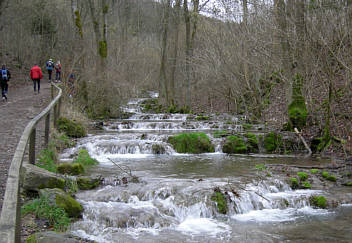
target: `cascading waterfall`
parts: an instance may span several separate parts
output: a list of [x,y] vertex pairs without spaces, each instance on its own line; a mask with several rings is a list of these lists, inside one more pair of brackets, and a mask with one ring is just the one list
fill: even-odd
[[[327,192],[315,190],[291,190],[290,186],[280,177],[259,177],[253,166],[257,163],[263,163],[262,159],[236,156],[227,156],[221,152],[222,138],[216,138],[211,132],[222,130],[242,131],[242,122],[247,119],[242,116],[232,116],[224,113],[220,118],[203,121],[190,120],[188,114],[143,114],[140,104],[148,98],[131,100],[123,110],[135,113],[129,119],[104,122],[104,133],[93,134],[78,141],[77,146],[62,153],[60,158],[68,160],[82,148],[88,149],[90,155],[100,161],[100,165],[89,173],[100,173],[104,178],[103,186],[94,190],[78,193],[77,198],[84,207],[83,219],[73,224],[72,232],[79,236],[100,242],[242,242],[248,242],[247,232],[251,232],[250,242],[276,242],[284,236],[276,234],[277,228],[267,226],[279,222],[297,222],[311,216],[324,217],[334,212],[324,209],[315,209],[310,206],[309,198],[313,195],[323,195]],[[169,135],[190,131],[202,131],[208,134],[216,149],[215,153],[200,155],[177,154],[167,141]],[[125,176],[110,161],[122,166],[128,166],[140,179],[140,183],[121,184],[121,177]],[[215,188],[225,195],[227,210],[225,214],[219,213],[217,204],[212,198]],[[264,126],[257,125],[253,128],[259,135]],[[151,97],[157,97],[157,93],[150,93]],[[249,223],[265,223],[253,226]]]

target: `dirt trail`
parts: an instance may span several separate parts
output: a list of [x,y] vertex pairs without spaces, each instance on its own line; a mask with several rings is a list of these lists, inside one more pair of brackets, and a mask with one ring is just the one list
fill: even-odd
[[[0,177],[0,211],[1,213],[3,200],[9,168],[18,143],[24,129],[30,120],[40,113],[43,108],[50,102],[50,84],[43,80],[41,82],[41,89],[40,94],[35,94],[33,90],[32,82],[27,82],[26,84],[16,85],[16,80],[11,80],[9,83],[9,87],[8,102],[0,101]],[[39,129],[36,141],[43,141],[39,136],[41,136],[41,129]],[[43,127],[43,121],[38,125]]]

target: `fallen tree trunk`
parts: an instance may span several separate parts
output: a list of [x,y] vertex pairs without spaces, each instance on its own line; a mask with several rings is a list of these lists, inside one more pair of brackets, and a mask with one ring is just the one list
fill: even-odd
[[297,128],[294,128],[295,133],[297,134],[303,143],[305,147],[308,151],[308,154],[305,156],[307,157],[311,156],[312,152],[310,148],[303,137],[300,133]]

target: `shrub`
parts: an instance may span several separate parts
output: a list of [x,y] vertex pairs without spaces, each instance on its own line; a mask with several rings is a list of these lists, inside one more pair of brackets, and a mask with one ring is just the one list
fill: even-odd
[[304,172],[298,172],[297,174],[302,182],[303,181],[304,181],[308,179],[308,174]]
[[212,145],[210,140],[206,134],[202,133],[181,133],[181,134],[174,136],[169,136],[168,141],[178,153],[189,153],[196,154],[208,152],[214,152],[215,150],[213,145]]
[[271,132],[265,136],[264,139],[264,147],[268,153],[271,153],[277,150],[282,144],[282,136],[273,132]]
[[226,153],[230,154],[237,153],[246,153],[247,151],[247,147],[243,139],[237,136],[233,135],[227,137],[222,149],[223,152]]
[[86,131],[83,125],[77,122],[69,120],[69,119],[62,117],[58,119],[57,123],[57,127],[59,132],[64,132],[67,136],[71,137],[78,138],[86,136]]
[[325,197],[323,196],[311,196],[309,200],[311,205],[314,207],[322,208],[326,208],[327,206],[327,201]]
[[27,203],[26,204],[22,206],[21,211],[22,215],[26,215],[30,213],[33,213],[37,218],[44,219],[48,220],[49,222],[54,228],[57,231],[63,232],[67,230],[69,226],[71,221],[64,209],[56,206],[52,205],[46,197],[39,197],[39,198]]

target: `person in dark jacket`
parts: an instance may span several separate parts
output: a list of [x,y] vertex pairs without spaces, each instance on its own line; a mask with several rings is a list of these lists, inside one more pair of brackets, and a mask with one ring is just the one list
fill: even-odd
[[41,68],[37,65],[35,65],[35,67],[34,65],[30,71],[30,77],[33,81],[34,89],[34,93],[36,93],[36,84],[38,87],[38,93],[40,93],[40,80],[41,80],[43,76]]
[[2,99],[3,101],[7,101],[8,86],[8,82],[11,78],[11,75],[8,69],[7,70],[5,65],[2,65],[0,81],[0,84],[2,92]]
[[50,83],[51,82],[52,72],[54,68],[54,63],[52,59],[49,59],[46,63],[46,68],[48,72],[48,77],[49,75],[48,79],[49,78],[48,82]]

